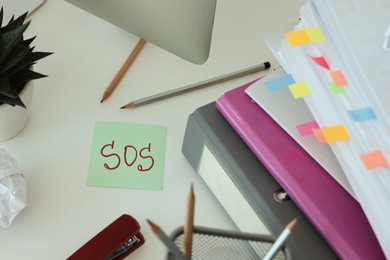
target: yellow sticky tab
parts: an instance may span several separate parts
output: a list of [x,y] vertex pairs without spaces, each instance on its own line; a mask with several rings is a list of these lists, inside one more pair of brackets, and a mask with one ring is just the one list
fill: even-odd
[[377,150],[369,153],[361,154],[360,157],[364,165],[367,170],[371,170],[382,167],[387,169],[388,165],[387,161],[384,156],[380,150]]
[[323,128],[321,129],[325,139],[326,143],[332,143],[340,141],[345,141],[350,140],[349,134],[348,133],[344,127],[345,126],[340,125],[340,126],[329,127]]
[[291,32],[285,34],[285,36],[291,47],[295,47],[301,45],[309,43],[311,41],[308,34],[307,34],[305,30],[300,30]]
[[320,29],[321,28],[306,28],[305,31],[307,34],[310,40],[310,42],[314,43],[317,42],[326,42],[326,38],[325,37]]
[[326,41],[326,39],[319,28],[306,28],[306,29],[294,31],[292,32],[286,33],[285,36],[291,47],[295,47],[301,45],[309,43],[324,42]]
[[310,89],[308,87],[305,82],[299,82],[297,83],[291,84],[288,86],[294,98],[296,99],[311,95]]

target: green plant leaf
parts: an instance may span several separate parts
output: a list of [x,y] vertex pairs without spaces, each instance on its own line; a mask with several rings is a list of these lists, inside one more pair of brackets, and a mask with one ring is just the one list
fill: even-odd
[[0,33],[2,33],[6,32],[11,31],[18,28],[23,25],[24,22],[26,18],[28,13],[27,12],[25,13],[14,20],[14,16],[13,16],[7,25],[1,28],[0,29]]
[[2,64],[5,59],[14,46],[22,39],[23,34],[27,27],[28,27],[29,23],[27,23],[11,31],[6,32],[0,34],[0,64]]
[[10,84],[14,86],[22,85],[28,82],[28,81],[37,79],[47,77],[47,76],[28,69],[23,69],[16,73],[10,77]]
[[25,104],[22,101],[19,97],[14,98],[10,98],[2,95],[0,93],[0,105],[4,103],[9,105],[14,106],[16,105],[21,107],[26,108]]
[[37,61],[52,54],[53,53],[47,52],[33,52],[29,54],[24,58],[24,59],[20,61],[11,68],[10,69],[8,73],[10,74],[8,75],[13,75],[18,71],[24,68],[27,68],[34,64]]
[[2,5],[0,12],[0,29],[2,27],[3,15],[3,7]]
[[26,56],[30,52],[30,48],[19,44],[14,47],[1,65],[0,72],[0,73],[4,73],[8,71],[14,66],[21,62]]
[[24,46],[29,47],[31,43],[35,40],[36,36],[33,37],[25,40],[23,40],[23,41],[18,44],[20,44]]
[[0,90],[0,94],[7,97],[11,98],[15,98],[18,97],[18,94],[16,90],[15,90],[7,79],[9,78],[7,77],[0,77],[0,86],[1,86]]

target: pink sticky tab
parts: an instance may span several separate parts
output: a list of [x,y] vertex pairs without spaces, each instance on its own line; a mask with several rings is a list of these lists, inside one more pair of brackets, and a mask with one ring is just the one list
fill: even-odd
[[319,127],[316,121],[312,121],[312,122],[305,123],[300,125],[297,125],[297,128],[301,136],[305,136],[313,134],[313,129],[315,129],[319,128]]
[[371,170],[382,167],[387,169],[388,165],[387,161],[384,156],[380,150],[377,150],[369,153],[361,154],[360,157],[364,165],[367,170]]
[[327,62],[324,57],[320,56],[318,57],[314,57],[310,56],[313,61],[320,66],[328,70],[330,70],[330,68]]
[[330,74],[331,77],[335,86],[340,87],[340,86],[344,86],[348,85],[346,80],[342,72],[340,71],[331,71]]

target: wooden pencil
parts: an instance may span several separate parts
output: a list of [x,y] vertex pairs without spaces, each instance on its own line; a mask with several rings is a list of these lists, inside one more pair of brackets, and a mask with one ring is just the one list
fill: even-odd
[[264,62],[264,63],[247,68],[234,72],[224,75],[211,79],[198,83],[192,84],[176,89],[175,89],[154,95],[129,102],[129,103],[121,107],[121,109],[128,109],[147,104],[182,94],[199,89],[220,83],[230,80],[234,79],[257,72],[270,68],[270,62]]
[[188,259],[179,249],[174,243],[160,228],[160,227],[151,221],[149,220],[147,220],[151,228],[151,229],[157,236],[165,245],[168,249],[173,255],[176,259],[181,260],[188,260]]
[[124,63],[111,82],[104,92],[102,97],[101,99],[101,103],[109,97],[113,92],[119,83],[122,78],[136,58],[146,43],[146,41],[145,40],[141,38],[128,57]]
[[299,219],[295,218],[289,223],[281,233],[265,256],[264,255],[263,260],[271,260],[280,249],[289,236],[294,232],[297,226],[298,220]]
[[193,185],[191,185],[188,197],[186,213],[186,219],[184,227],[184,242],[183,249],[184,255],[191,259],[192,255],[193,231],[194,220],[195,200]]

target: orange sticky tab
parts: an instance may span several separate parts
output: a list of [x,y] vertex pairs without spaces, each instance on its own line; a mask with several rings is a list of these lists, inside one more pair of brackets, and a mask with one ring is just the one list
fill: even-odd
[[387,161],[384,156],[380,150],[377,150],[369,153],[361,154],[360,157],[364,165],[367,170],[371,170],[382,167],[387,169],[388,165]]
[[321,130],[324,137],[326,143],[332,143],[340,141],[346,141],[350,139],[349,135],[344,126],[340,125],[340,126],[329,127],[323,128]]
[[294,98],[296,99],[311,95],[311,93],[308,87],[305,82],[299,82],[297,83],[291,84],[288,86]]
[[322,131],[322,129],[318,128],[317,129],[313,129],[313,132],[316,138],[319,143],[326,143],[326,140],[324,135]]
[[311,41],[308,34],[307,34],[305,30],[299,30],[291,32],[285,34],[285,36],[291,47],[295,47],[301,45],[309,43]]
[[342,86],[346,86],[348,85],[346,80],[342,72],[340,71],[331,71],[330,74],[331,77],[335,86],[339,87]]

